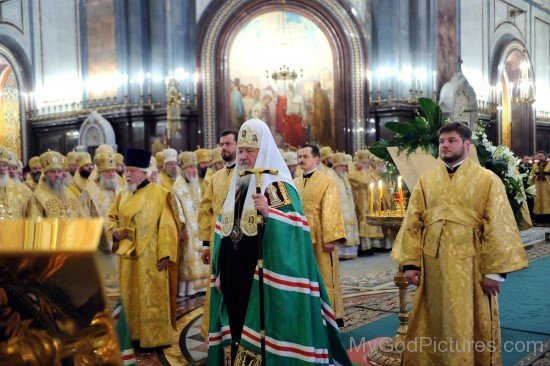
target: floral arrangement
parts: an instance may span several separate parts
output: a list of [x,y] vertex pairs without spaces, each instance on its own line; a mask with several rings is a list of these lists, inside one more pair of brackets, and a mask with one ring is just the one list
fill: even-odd
[[481,165],[495,173],[501,179],[504,184],[508,198],[518,224],[521,228],[522,218],[521,209],[524,204],[527,205],[527,198],[533,198],[536,194],[536,187],[533,185],[527,185],[527,179],[528,173],[520,173],[519,169],[521,161],[510,149],[502,145],[495,146],[488,140],[485,131],[490,122],[484,122],[480,120],[477,127],[473,133],[472,142],[476,144],[478,158]]
[[[382,139],[368,148],[370,152],[394,165],[387,148],[391,146],[398,146],[400,151],[406,151],[408,156],[418,148],[422,148],[436,158],[439,156],[439,140],[438,129],[450,120],[445,119],[440,108],[433,100],[426,98],[418,98],[419,110],[415,110],[415,118],[407,123],[387,122],[384,126],[394,133],[394,139],[386,141]],[[518,170],[520,161],[511,150],[504,146],[494,146],[487,138],[485,131],[489,123],[480,120],[476,129],[473,133],[472,142],[476,146],[479,163],[484,167],[494,172],[502,181],[505,187],[509,201],[514,213],[518,227],[522,227],[523,220],[521,210],[527,199],[537,194],[534,186],[525,184],[526,173],[522,174]]]

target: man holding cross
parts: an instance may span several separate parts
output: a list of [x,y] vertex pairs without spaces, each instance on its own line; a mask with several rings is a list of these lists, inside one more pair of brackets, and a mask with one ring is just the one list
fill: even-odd
[[290,174],[267,126],[263,121],[255,119],[244,122],[238,134],[237,174],[233,175],[223,207],[216,223],[215,236],[212,248],[211,286],[218,289],[211,292],[209,338],[209,364],[220,365],[230,360],[235,365],[248,364],[264,355],[266,364],[287,364],[301,362],[351,364],[342,345],[332,308],[314,257],[308,223],[303,213],[300,200]]

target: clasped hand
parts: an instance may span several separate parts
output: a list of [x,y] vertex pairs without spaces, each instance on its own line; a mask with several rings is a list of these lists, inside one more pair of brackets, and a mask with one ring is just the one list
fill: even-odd
[[268,215],[269,211],[269,205],[266,197],[262,194],[253,194],[252,197],[254,201],[254,208],[261,213],[261,214],[265,219]]

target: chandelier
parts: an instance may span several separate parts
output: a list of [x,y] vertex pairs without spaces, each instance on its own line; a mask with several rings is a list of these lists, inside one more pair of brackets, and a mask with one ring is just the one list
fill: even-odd
[[[300,69],[300,75],[294,70],[290,70],[289,66],[284,65],[283,66],[279,68],[279,72],[274,70],[272,74],[271,73],[271,77],[275,82],[280,81],[284,83],[287,81],[292,81],[297,80],[298,76],[303,77],[303,69]],[[270,71],[266,70],[266,78],[269,78],[269,72]]]
[[[524,57],[519,66],[520,70],[520,75],[517,86],[518,92],[518,96],[515,100],[516,103],[525,104],[532,104],[535,100],[533,96],[533,80],[530,76],[530,64],[526,57]],[[525,55],[525,49],[524,52]]]

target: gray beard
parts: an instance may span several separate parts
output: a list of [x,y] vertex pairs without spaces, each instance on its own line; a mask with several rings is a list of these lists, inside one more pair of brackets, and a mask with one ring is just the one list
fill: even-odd
[[342,177],[340,178],[345,178],[345,172],[343,171],[341,172],[337,172],[338,176]]
[[66,187],[70,187],[69,186],[71,182],[68,176],[64,176],[66,177],[63,177],[63,183]]
[[175,170],[167,171],[166,172],[167,175],[173,180],[174,180],[178,177],[177,176],[178,173],[176,168]]
[[136,193],[135,192],[137,189],[137,184],[132,183],[128,183],[127,181],[125,188],[132,193]]
[[100,176],[100,185],[103,189],[111,191],[115,191],[117,187],[117,181],[116,177],[106,179]]
[[65,186],[62,179],[61,180],[57,180],[51,181],[47,179],[46,180],[46,181],[48,185],[58,196],[62,197],[64,196],[64,192]]
[[9,179],[8,174],[4,173],[0,173],[0,188],[5,188],[7,186],[8,182]]
[[251,175],[247,175],[240,177],[239,175],[237,178],[237,182],[236,189],[240,189],[242,193],[243,192],[247,192],[246,191],[249,185],[251,177]]

